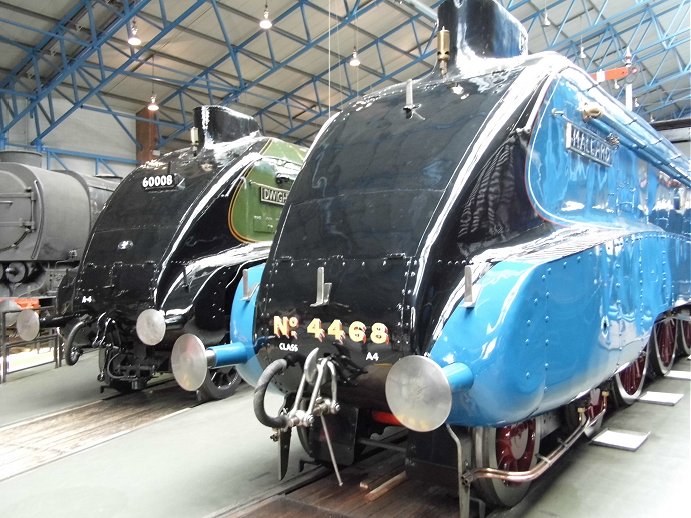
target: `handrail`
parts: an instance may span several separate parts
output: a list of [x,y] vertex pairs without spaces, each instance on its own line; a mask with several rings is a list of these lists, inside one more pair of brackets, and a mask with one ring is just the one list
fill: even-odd
[[[52,327],[49,335],[40,336],[33,340],[28,341],[22,340],[9,342],[8,328],[6,314],[17,313],[23,311],[20,309],[7,309],[0,311],[0,385],[6,382],[9,372],[9,354],[11,349],[21,347],[33,347],[35,350],[41,343],[51,343],[53,350],[53,360],[14,370],[12,372],[19,372],[30,368],[54,363],[56,369],[62,365],[61,343],[59,339],[59,333]],[[55,306],[42,306],[40,309],[49,309]]]

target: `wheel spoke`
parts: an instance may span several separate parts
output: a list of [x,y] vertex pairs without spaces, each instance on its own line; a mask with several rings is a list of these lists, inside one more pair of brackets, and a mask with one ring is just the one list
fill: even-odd
[[[497,456],[497,466],[501,469],[513,471],[525,471],[529,469],[531,464],[534,451],[535,439],[535,425],[533,420],[519,424],[505,427],[497,430],[497,440],[496,444]],[[520,451],[518,446],[524,442],[524,446]]]
[[676,330],[676,320],[672,319],[669,319],[656,326],[656,338],[660,359],[665,366],[671,365],[674,357],[674,353]]
[[233,394],[240,383],[241,379],[239,374],[234,367],[226,367],[228,368],[209,369],[207,376],[199,390],[199,398],[203,401],[223,399]]
[[[591,420],[598,416],[604,409],[606,404],[605,399],[600,391],[598,398],[597,403],[592,403],[587,407],[586,411],[588,416]],[[638,364],[638,361],[635,363]]]
[[[530,470],[536,460],[536,454],[539,450],[540,435],[539,430],[539,420],[533,419],[524,422],[499,428],[477,428],[474,432],[476,447],[476,466],[494,467],[501,470],[519,472]],[[493,505],[509,507],[514,505],[522,499],[530,486],[529,482],[518,483],[489,479],[482,479],[475,482],[475,487],[485,501]]]
[[636,361],[631,363],[630,366],[623,370],[620,374],[623,387],[627,394],[632,395],[636,392],[644,375],[643,369],[645,360],[644,358],[639,357]]
[[[619,406],[628,406],[634,403],[638,398],[642,390],[648,366],[648,354],[649,348],[647,345],[641,352],[638,358],[630,363],[627,367],[615,374],[613,382],[611,385],[613,402]],[[651,344],[650,349],[653,349]]]
[[677,320],[674,318],[665,318],[655,324],[653,331],[653,345],[654,349],[653,360],[653,368],[656,373],[663,376],[667,374],[671,368],[675,358],[676,346],[676,326]]
[[684,320],[679,320],[678,324],[680,327],[679,339],[680,341],[679,346],[679,350],[680,354],[687,355],[691,355],[691,322]]

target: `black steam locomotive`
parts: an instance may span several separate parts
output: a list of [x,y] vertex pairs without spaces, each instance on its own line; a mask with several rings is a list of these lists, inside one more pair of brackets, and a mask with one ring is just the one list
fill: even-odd
[[[142,389],[155,374],[170,370],[170,352],[173,342],[181,333],[190,333],[204,346],[219,344],[227,333],[231,295],[242,280],[241,269],[266,259],[285,198],[301,166],[306,149],[276,139],[262,136],[256,122],[251,118],[220,106],[204,106],[194,110],[195,126],[192,147],[164,155],[137,168],[123,180],[96,222],[78,272],[69,284],[62,287],[59,299],[61,317],[44,320],[43,325],[62,325],[68,363],[75,363],[83,346],[100,348],[100,381],[121,391]],[[241,380],[233,368],[209,370],[198,394],[204,399],[218,399],[231,395]],[[26,313],[27,321],[19,323],[20,331],[36,326],[34,317]]]

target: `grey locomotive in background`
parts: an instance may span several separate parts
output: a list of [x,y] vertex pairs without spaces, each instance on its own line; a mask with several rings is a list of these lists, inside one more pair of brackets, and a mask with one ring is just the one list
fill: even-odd
[[68,268],[76,266],[81,258],[92,224],[119,182],[118,177],[97,177],[84,175],[71,171],[53,171],[40,168],[40,154],[13,152],[0,152],[0,298],[36,296],[55,293]]

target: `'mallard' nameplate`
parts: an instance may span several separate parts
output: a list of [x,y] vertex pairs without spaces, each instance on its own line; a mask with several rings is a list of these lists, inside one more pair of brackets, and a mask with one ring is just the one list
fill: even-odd
[[259,184],[260,194],[260,201],[264,203],[274,204],[284,206],[289,191],[287,190],[275,188]]
[[577,126],[570,122],[567,122],[565,138],[566,149],[572,150],[582,156],[601,164],[609,167],[612,163],[612,156],[615,148],[602,138],[586,129]]

